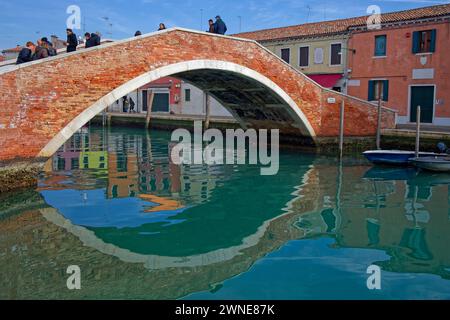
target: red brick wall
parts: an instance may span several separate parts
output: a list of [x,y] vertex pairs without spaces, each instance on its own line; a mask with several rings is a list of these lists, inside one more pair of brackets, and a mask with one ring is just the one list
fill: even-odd
[[[349,66],[352,70],[351,79],[360,80],[361,85],[357,87],[348,87],[348,94],[368,100],[368,80],[379,78],[389,80],[389,86],[390,92],[387,106],[398,111],[400,116],[407,116],[409,109],[409,86],[416,84],[435,84],[437,88],[436,99],[442,99],[445,104],[436,106],[435,117],[450,117],[450,23],[421,24],[393,29],[387,29],[353,34],[349,42],[349,47],[356,50],[356,54],[349,53]],[[418,55],[412,53],[413,40],[412,35],[414,31],[430,30],[437,29],[436,52],[432,54]],[[387,35],[387,51],[386,58],[374,58],[376,35]],[[413,69],[424,69],[435,68],[435,78],[424,80],[412,80]],[[421,65],[421,57],[427,57],[426,65]]]
[[172,105],[176,104],[180,101],[176,99],[178,96],[179,100],[181,96],[181,85],[182,81],[179,79],[172,77],[164,77],[149,84],[141,88],[142,89],[146,89],[154,87],[163,86],[168,88],[170,93],[170,98],[169,102],[171,106]]
[[[256,71],[268,78],[282,88],[300,107],[318,136],[324,137],[337,135],[336,127],[339,123],[337,105],[329,105],[323,102],[326,96],[334,96],[339,102],[342,96],[336,93],[323,93],[322,89],[309,81],[305,77],[253,42],[242,41],[231,38],[214,36],[181,30],[173,30],[148,37],[144,37],[91,50],[24,67],[17,70],[0,75],[0,160],[36,157],[49,141],[80,113],[113,90],[142,74],[160,67],[184,61],[202,59],[227,61],[241,65]],[[365,136],[375,134],[376,128],[375,108],[363,102],[345,97],[349,112],[346,117],[346,136]],[[394,114],[390,112],[390,124],[393,120]]]

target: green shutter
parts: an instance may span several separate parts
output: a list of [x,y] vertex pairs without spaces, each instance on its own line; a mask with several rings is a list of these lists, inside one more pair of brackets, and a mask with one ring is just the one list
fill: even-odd
[[389,99],[389,80],[384,80],[383,83],[383,101],[388,101]]
[[431,37],[430,52],[435,52],[436,48],[436,37],[437,33],[436,29],[433,29],[431,32]]
[[374,81],[369,81],[368,88],[368,101],[374,101],[375,99],[374,91],[375,85]]
[[420,32],[414,32],[413,35],[413,47],[412,52],[415,54],[420,52]]

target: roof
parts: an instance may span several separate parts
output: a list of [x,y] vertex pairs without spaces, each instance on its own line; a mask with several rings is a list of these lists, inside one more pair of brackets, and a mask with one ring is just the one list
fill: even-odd
[[[365,26],[367,23],[368,16],[357,17],[330,21],[317,22],[278,28],[242,33],[233,36],[259,41],[264,41],[279,40],[291,38],[298,38],[316,36],[325,36],[346,33],[352,27]],[[395,12],[382,14],[382,23],[389,23],[406,21],[430,18],[450,15],[450,4],[445,4]]]
[[22,48],[21,46],[16,46],[18,47],[3,50],[2,53],[11,53],[20,52]]

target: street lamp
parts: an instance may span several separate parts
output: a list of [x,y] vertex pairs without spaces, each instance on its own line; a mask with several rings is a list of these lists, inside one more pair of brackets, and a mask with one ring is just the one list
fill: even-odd
[[112,38],[112,30],[113,24],[110,22],[108,21],[110,20],[109,17],[106,16],[102,18],[106,22],[110,29],[110,31],[106,33],[109,34]]

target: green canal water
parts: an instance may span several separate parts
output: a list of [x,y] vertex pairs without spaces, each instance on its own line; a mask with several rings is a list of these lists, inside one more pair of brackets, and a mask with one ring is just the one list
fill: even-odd
[[[109,131],[95,128],[76,134],[46,165],[37,189],[1,196],[0,201],[0,299],[450,299],[450,175],[436,175],[405,168],[374,168],[363,159],[350,157],[341,163],[336,158],[306,154],[299,151],[281,151],[279,173],[274,176],[260,176],[260,167],[253,165],[174,165],[169,156],[173,146],[169,133],[115,128]],[[367,269],[374,264],[381,269],[381,290],[369,290]],[[74,265],[81,269],[81,290],[69,290],[67,268]]]

